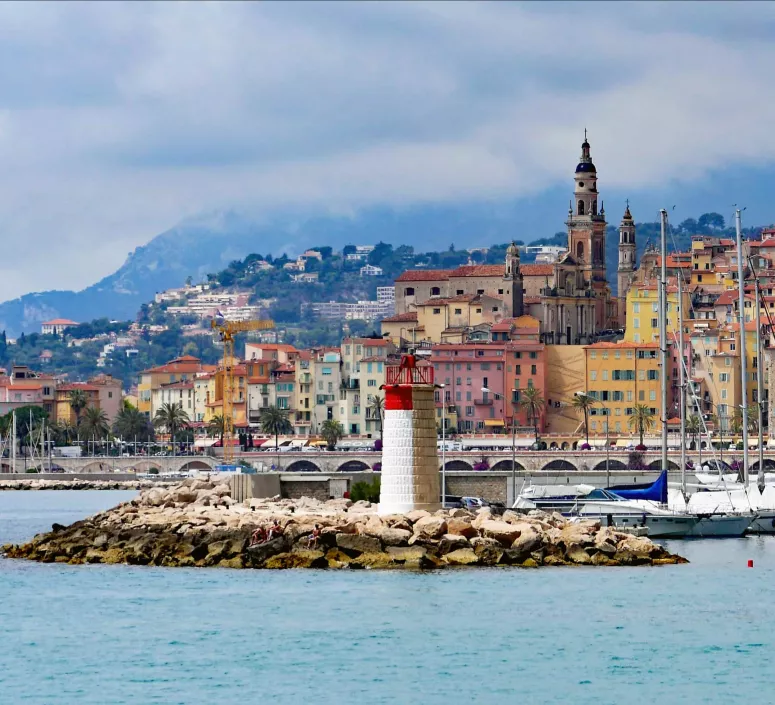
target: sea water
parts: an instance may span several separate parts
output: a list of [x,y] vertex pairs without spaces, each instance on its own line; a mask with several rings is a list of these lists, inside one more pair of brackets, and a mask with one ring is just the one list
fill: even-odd
[[[237,703],[575,703],[704,703],[773,702],[775,619],[771,598],[775,579],[775,539],[754,537],[735,540],[672,541],[669,548],[690,558],[691,565],[644,568],[461,569],[419,574],[399,571],[251,571],[86,565],[78,567],[0,559],[0,704]],[[68,523],[133,496],[129,492],[0,492],[0,542],[25,540],[55,522]]]

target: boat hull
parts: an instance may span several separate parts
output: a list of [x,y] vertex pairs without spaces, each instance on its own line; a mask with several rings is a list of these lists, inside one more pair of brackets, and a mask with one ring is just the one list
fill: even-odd
[[686,536],[707,538],[716,537],[742,537],[755,518],[755,515],[713,515],[701,517],[698,522]]
[[775,512],[763,512],[758,513],[748,528],[748,533],[763,534],[775,534]]

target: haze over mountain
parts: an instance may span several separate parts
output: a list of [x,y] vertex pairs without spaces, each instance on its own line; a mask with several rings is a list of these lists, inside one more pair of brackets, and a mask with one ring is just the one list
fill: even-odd
[[[419,248],[486,245],[513,237],[527,240],[561,231],[583,129],[587,127],[610,222],[616,225],[628,196],[637,220],[654,221],[658,207],[676,205],[676,220],[714,210],[729,218],[734,202],[747,206],[746,223],[765,224],[775,219],[769,200],[775,162],[775,76],[775,6],[767,3],[117,3],[0,4],[0,229],[5,247],[0,267],[0,301],[43,289],[87,290],[33,295],[0,306],[0,322],[14,333],[53,313],[83,320],[95,315],[129,315],[154,292],[253,251],[299,250],[306,244],[342,245],[344,240],[408,242]],[[201,213],[229,213],[227,217],[198,218]]]

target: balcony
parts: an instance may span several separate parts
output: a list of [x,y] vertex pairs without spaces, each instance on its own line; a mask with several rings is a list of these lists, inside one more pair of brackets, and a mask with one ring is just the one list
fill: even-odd
[[474,399],[474,405],[477,406],[488,406],[488,407],[493,405],[493,399],[488,397],[486,398],[480,398]]
[[360,390],[360,380],[356,378],[350,378],[342,380],[341,385],[341,389],[352,390]]

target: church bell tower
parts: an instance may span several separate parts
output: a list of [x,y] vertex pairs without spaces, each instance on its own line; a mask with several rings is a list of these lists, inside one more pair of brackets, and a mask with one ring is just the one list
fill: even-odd
[[626,300],[627,293],[635,270],[636,257],[635,226],[628,202],[619,228],[618,263],[617,282],[617,297],[619,301],[619,317],[621,326],[625,324]]
[[524,315],[524,287],[523,276],[520,270],[520,262],[519,249],[515,242],[512,242],[507,249],[506,254],[505,280],[511,293],[511,298],[510,305],[512,317],[518,317]]

